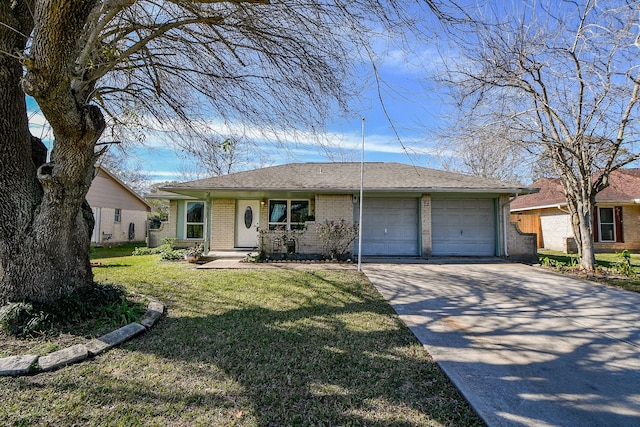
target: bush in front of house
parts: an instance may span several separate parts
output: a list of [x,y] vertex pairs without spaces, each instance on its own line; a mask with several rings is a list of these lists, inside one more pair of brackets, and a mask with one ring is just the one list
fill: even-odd
[[323,245],[323,254],[333,259],[343,259],[348,255],[351,245],[358,235],[358,228],[357,224],[347,222],[343,218],[337,221],[325,220],[326,222],[316,225],[316,231]]

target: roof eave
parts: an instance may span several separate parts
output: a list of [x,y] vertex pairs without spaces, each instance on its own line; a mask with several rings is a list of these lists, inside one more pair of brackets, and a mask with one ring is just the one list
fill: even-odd
[[[200,194],[206,193],[227,192],[260,192],[264,193],[273,192],[311,192],[325,194],[349,194],[360,191],[360,187],[327,188],[325,187],[311,187],[307,188],[303,187],[291,188],[286,187],[276,188],[242,187],[244,188],[218,188],[204,187],[200,188],[168,187],[163,187],[160,190],[185,196],[196,197]],[[474,193],[507,194],[529,194],[537,192],[539,189],[522,187],[510,187],[506,188],[494,187],[481,187],[477,188],[473,187],[365,187],[363,191],[368,192],[388,193],[403,192],[408,193],[412,192],[419,193]],[[168,199],[172,197],[168,196],[147,196],[151,198],[163,198]]]

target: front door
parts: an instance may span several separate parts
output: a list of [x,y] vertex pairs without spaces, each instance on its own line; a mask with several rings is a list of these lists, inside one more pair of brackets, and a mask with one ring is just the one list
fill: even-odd
[[253,248],[258,246],[258,231],[260,212],[260,200],[239,200],[237,206],[236,229],[236,243],[237,247],[248,248]]

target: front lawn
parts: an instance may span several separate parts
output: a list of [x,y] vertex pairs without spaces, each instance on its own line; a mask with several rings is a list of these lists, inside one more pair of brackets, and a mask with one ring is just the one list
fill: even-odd
[[[594,275],[590,275],[588,278],[608,285],[635,292],[640,292],[640,254],[631,254],[629,262],[630,274],[619,266],[624,263],[623,257],[619,254],[613,253],[600,253],[596,255],[596,260],[599,267],[603,267]],[[552,267],[558,270],[569,273],[576,272],[576,267],[579,266],[579,259],[577,254],[568,254],[558,251],[539,249],[538,254],[539,261],[543,266]]]
[[267,426],[426,426],[437,425],[465,426],[484,425],[432,359],[363,275],[354,271],[218,270],[196,270],[193,264],[160,261],[159,255],[96,258],[95,280],[124,285],[128,291],[156,298],[168,305],[168,315],[151,332],[93,359],[53,372],[18,378],[0,378],[0,425],[48,425]]

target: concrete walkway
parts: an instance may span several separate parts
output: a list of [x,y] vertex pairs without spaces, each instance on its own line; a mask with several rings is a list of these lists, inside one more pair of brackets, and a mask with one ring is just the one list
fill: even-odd
[[557,274],[536,267],[507,263],[429,264],[364,263],[364,272],[424,345],[489,426],[640,426],[640,295]]

